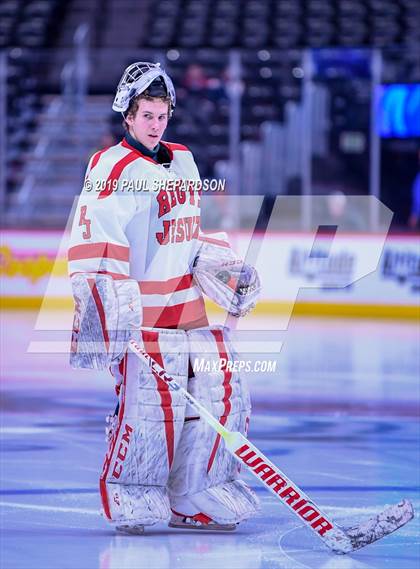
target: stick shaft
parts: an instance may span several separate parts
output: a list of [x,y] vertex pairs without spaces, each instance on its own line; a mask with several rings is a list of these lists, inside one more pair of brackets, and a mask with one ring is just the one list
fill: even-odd
[[180,392],[188,402],[213,429],[223,437],[227,449],[240,463],[245,465],[249,471],[293,513],[303,522],[321,539],[330,547],[332,547],[331,540],[344,543],[349,541],[346,534],[323,514],[318,506],[279,469],[239,432],[232,432],[227,429],[204,407],[186,390],[175,381],[139,344],[132,340],[129,343],[129,348],[133,352],[150,367],[154,375],[167,382],[172,390]]
[[230,432],[203,406],[185,389],[180,385],[140,346],[134,341],[130,339],[129,346],[130,350],[136,354],[141,359],[146,362],[156,376],[168,383],[169,386],[172,390],[180,392],[194,409],[223,437],[229,436]]

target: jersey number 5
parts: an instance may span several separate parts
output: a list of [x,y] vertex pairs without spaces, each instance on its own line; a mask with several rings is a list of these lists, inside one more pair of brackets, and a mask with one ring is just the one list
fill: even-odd
[[87,210],[87,206],[86,205],[82,206],[81,206],[79,222],[79,227],[81,226],[85,226],[85,230],[82,235],[84,240],[85,239],[90,239],[91,237],[91,220],[86,217]]

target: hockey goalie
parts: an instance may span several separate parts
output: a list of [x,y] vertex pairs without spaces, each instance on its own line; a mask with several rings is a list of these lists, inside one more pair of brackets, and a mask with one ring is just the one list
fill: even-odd
[[[236,257],[224,235],[205,237],[200,230],[200,177],[191,152],[183,145],[163,141],[162,137],[176,103],[173,82],[158,64],[137,61],[126,69],[119,83],[112,108],[122,114],[126,134],[121,142],[94,154],[90,160],[73,222],[68,262],[75,304],[75,310],[70,361],[74,368],[109,369],[114,377],[118,401],[116,413],[108,418],[108,449],[100,478],[100,493],[104,516],[117,530],[129,533],[142,533],[145,526],[168,521],[170,527],[219,530],[231,530],[258,512],[258,500],[251,490],[239,477],[238,466],[220,439],[202,419],[143,362],[127,350],[128,340],[133,339],[142,344],[149,355],[208,409],[227,428],[245,433],[250,418],[250,399],[242,377],[217,363],[236,359],[227,328],[209,326],[205,311],[204,294],[235,316],[243,316],[254,306],[261,288],[256,270]],[[199,358],[212,362],[213,373],[193,372],[191,362]]]

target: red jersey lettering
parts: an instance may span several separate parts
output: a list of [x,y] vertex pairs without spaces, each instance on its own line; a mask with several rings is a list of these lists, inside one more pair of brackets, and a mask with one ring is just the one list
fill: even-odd
[[192,217],[176,218],[169,220],[163,220],[163,231],[156,233],[156,240],[161,245],[165,245],[169,243],[179,243],[199,238],[200,222],[200,216],[196,216]]

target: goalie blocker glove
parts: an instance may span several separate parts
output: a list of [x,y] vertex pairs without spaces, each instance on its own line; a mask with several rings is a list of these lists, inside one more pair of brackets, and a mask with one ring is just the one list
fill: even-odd
[[72,290],[75,303],[70,359],[70,363],[73,368],[99,369],[107,369],[121,360],[126,350],[128,342],[140,328],[142,317],[142,310],[139,286],[136,280],[128,279],[115,281],[108,275],[89,273],[77,273],[71,277]]
[[256,269],[237,257],[225,240],[220,240],[219,234],[217,242],[211,238],[206,242],[206,236],[194,262],[193,273],[195,281],[203,293],[220,306],[236,317],[244,316],[254,308],[261,291],[261,283]]

